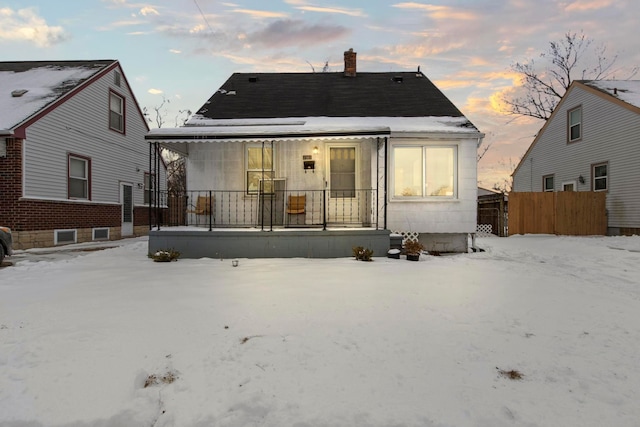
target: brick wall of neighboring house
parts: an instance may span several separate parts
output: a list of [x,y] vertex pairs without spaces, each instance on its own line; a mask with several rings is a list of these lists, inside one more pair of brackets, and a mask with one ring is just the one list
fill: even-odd
[[[121,206],[117,204],[105,204],[27,199],[22,199],[22,139],[10,138],[7,141],[7,157],[0,157],[0,225],[10,227],[13,233],[14,249],[26,249],[36,247],[45,247],[54,245],[54,230],[69,229],[77,229],[77,242],[92,241],[92,228],[109,228],[109,240],[121,239]],[[143,235],[148,233],[149,216],[147,207],[135,207],[134,212],[134,235]]]

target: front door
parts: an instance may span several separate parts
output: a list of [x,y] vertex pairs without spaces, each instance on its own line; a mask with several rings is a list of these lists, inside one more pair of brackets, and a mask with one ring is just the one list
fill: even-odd
[[359,213],[358,176],[358,151],[357,146],[353,145],[335,144],[337,145],[328,145],[327,158],[327,222],[336,225],[345,224],[357,224],[361,222]]
[[129,236],[133,235],[133,185],[126,183],[121,183],[120,199],[122,210],[121,219],[122,217],[121,230],[121,236]]

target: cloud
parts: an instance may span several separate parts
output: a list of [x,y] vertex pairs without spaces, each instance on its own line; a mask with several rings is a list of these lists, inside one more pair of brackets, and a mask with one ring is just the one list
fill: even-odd
[[151,94],[156,95],[164,93],[163,91],[158,89],[152,88],[147,91],[147,92]]
[[583,1],[576,1],[569,4],[563,9],[567,12],[584,11],[589,11],[602,9],[610,6],[613,4],[613,0],[595,0],[587,1],[581,0]]
[[10,8],[0,8],[0,41],[4,40],[15,41],[26,41],[34,43],[37,47],[47,47],[64,42],[70,38],[69,34],[60,26],[49,26],[46,21],[38,15],[36,8],[29,8],[14,10]]
[[275,12],[259,10],[243,9],[234,9],[230,12],[249,15],[254,18],[285,18],[289,16],[287,13],[281,12]]
[[443,6],[410,2],[405,2],[403,3],[394,4],[393,7],[405,9],[413,9],[427,12],[430,17],[437,20],[449,20],[453,19],[458,20],[473,20],[477,19],[477,15],[469,11],[456,9],[448,6]]
[[169,52],[175,54],[181,54],[182,52],[181,50],[175,49],[170,49]]
[[304,11],[323,13],[338,14],[342,14],[357,17],[366,17],[367,15],[360,9],[351,9],[335,7],[322,7],[307,5],[295,7],[296,9]]
[[144,15],[142,16],[153,15],[159,15],[159,12],[155,9],[154,8],[149,6],[146,6],[140,9],[140,14]]
[[310,25],[303,21],[299,20],[290,20],[288,19],[275,21],[263,29],[247,35],[246,39],[249,44],[257,44],[273,48],[279,48],[287,46],[304,46],[317,45],[341,38],[350,32],[346,27],[335,25]]

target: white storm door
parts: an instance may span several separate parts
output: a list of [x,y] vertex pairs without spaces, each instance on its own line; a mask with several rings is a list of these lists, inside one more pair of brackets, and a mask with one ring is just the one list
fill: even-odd
[[356,224],[361,222],[359,213],[358,174],[358,148],[354,145],[328,145],[327,157],[327,222],[338,225]]
[[133,235],[133,185],[126,183],[121,183],[120,188],[120,199],[122,211],[121,218],[122,218],[121,229],[121,236],[129,236]]

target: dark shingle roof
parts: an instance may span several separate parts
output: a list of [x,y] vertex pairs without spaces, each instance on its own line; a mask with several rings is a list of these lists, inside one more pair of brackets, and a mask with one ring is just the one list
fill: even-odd
[[447,97],[421,72],[387,72],[381,73],[363,72],[354,77],[346,77],[341,73],[234,73],[198,111],[203,117],[213,119],[236,119],[259,118],[304,117],[419,117],[437,116],[463,117],[463,115]]

